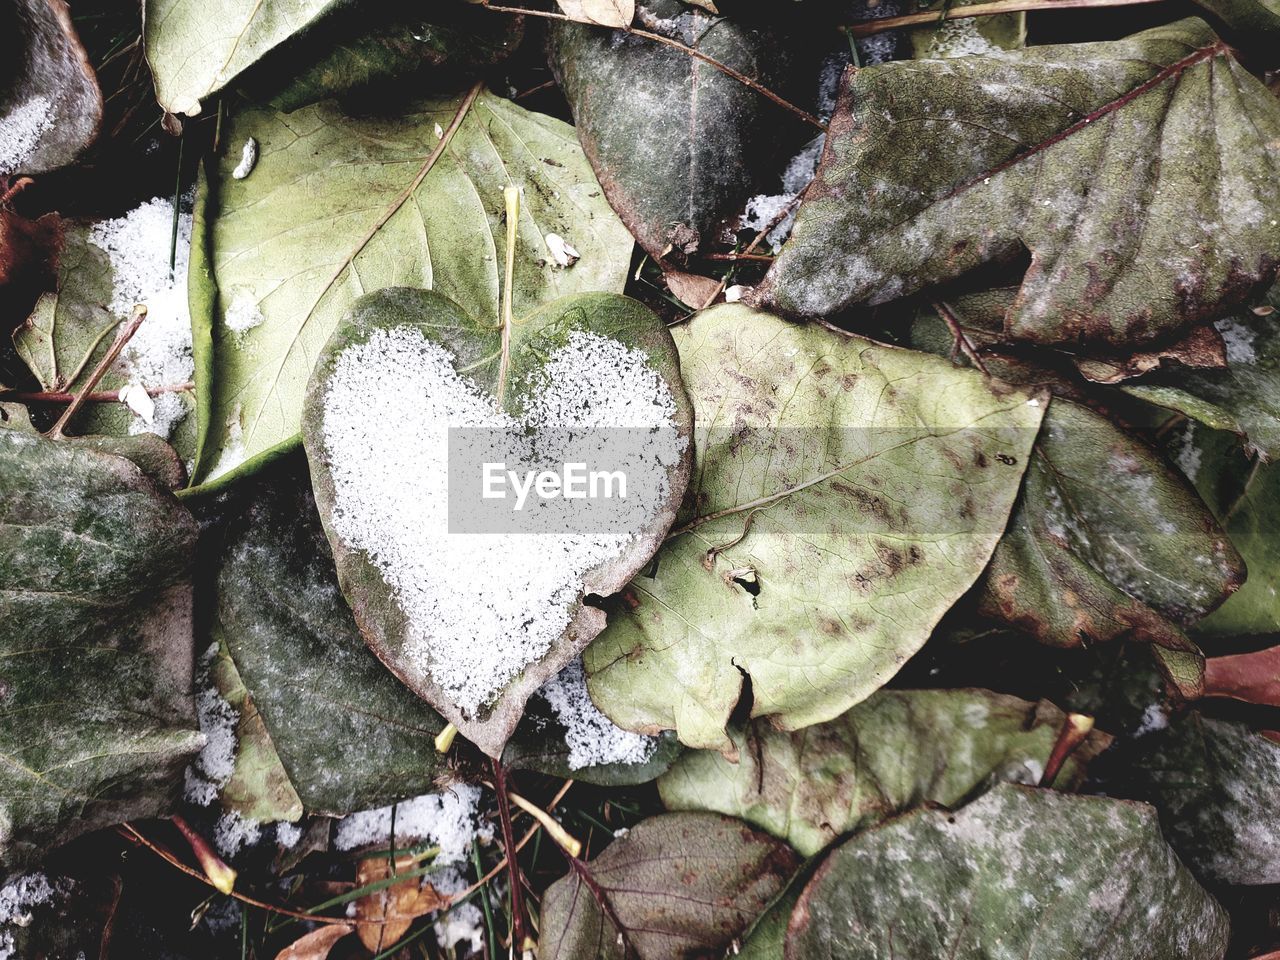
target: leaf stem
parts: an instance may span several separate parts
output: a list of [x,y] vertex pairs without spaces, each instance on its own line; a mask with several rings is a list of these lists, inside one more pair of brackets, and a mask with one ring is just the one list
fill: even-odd
[[[69,403],[78,395],[64,391],[38,391],[32,392],[0,390],[0,401],[7,401],[25,403]],[[194,382],[183,383],[144,388],[149,396],[156,396],[170,393],[185,392],[194,390]],[[120,399],[119,391],[92,391],[84,395],[84,402],[125,402]]]
[[119,331],[111,346],[87,379],[84,385],[71,400],[65,411],[47,434],[50,439],[61,439],[70,420],[76,414],[86,401],[88,395],[98,383],[118,357],[122,350],[138,329],[147,316],[147,306],[139,304],[135,306],[133,316]]
[[496,395],[498,406],[502,406],[510,364],[510,341],[513,318],[513,295],[515,256],[520,208],[520,189],[514,185],[509,185],[503,190],[505,204],[506,230],[505,262],[499,321],[501,330],[501,354]]
[[953,6],[943,11],[931,11],[885,18],[840,27],[851,36],[859,39],[890,30],[906,27],[941,23],[950,20],[1022,12],[1033,12],[1057,9],[1103,8],[1161,2],[1164,0],[993,0],[993,2],[981,3],[964,6]]
[[523,907],[523,879],[520,868],[514,838],[508,794],[506,769],[499,758],[491,758],[491,764],[494,776],[495,791],[497,795],[499,815],[508,869],[510,873],[510,896],[512,915],[511,935],[513,947],[517,949],[525,941],[526,931]]
[[[696,59],[704,62],[774,103],[799,117],[806,122],[825,132],[828,127],[821,120],[754,80],[722,62],[683,43],[650,31],[636,28],[626,28],[626,33],[677,49]],[[481,0],[481,6],[491,11],[571,22],[577,22],[572,18],[560,13],[499,5]],[[1142,2],[1155,2],[1155,0],[1142,0]]]
[[539,821],[556,842],[574,857],[580,857],[582,849],[582,843],[567,832],[563,826],[548,813],[515,792],[509,792],[510,800],[532,816],[535,820]]

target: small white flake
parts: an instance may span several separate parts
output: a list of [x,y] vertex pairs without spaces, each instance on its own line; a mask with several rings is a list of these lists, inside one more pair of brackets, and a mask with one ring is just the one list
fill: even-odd
[[276,841],[282,848],[289,849],[295,847],[300,840],[303,832],[300,825],[286,822],[278,822],[276,826]]
[[214,844],[220,854],[229,859],[235,857],[243,848],[252,847],[260,841],[262,824],[258,821],[246,818],[237,812],[231,811],[223,814],[216,823],[214,830]]
[[554,262],[562,268],[570,267],[580,259],[580,253],[556,233],[548,233],[545,237],[545,242]]
[[142,418],[145,423],[153,424],[155,416],[155,402],[142,384],[132,381],[119,391],[118,398],[123,403],[136,415]]
[[233,292],[230,303],[224,314],[224,323],[237,337],[261,325],[265,320],[258,301],[250,289],[243,287],[236,287]]
[[249,136],[242,147],[241,159],[231,174],[234,179],[242,180],[248,177],[256,165],[258,154],[258,145],[255,138]]
[[437,121],[434,125],[434,131],[436,136],[438,140],[443,139],[444,131],[441,125]]
[[739,302],[749,288],[743,285],[735,284],[727,288],[724,293],[725,301],[729,303]]

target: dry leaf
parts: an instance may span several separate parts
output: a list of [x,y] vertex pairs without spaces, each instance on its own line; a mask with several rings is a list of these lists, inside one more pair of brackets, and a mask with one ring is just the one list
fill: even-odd
[[[408,930],[414,920],[426,914],[447,906],[451,899],[417,876],[411,876],[386,888],[371,893],[356,901],[356,930],[364,946],[372,952],[377,953],[400,940]],[[357,867],[356,886],[362,887],[389,878],[391,860],[387,857],[370,857],[361,861]],[[396,858],[395,865],[397,873],[409,872],[418,862],[414,857],[406,855]]]
[[326,924],[302,937],[277,954],[276,960],[325,960],[336,943],[354,930],[350,924]]
[[697,310],[707,307],[718,294],[721,288],[721,283],[708,277],[672,270],[666,272],[665,277],[668,287],[673,295],[688,307]]
[[584,23],[617,28],[627,28],[635,17],[635,0],[557,0],[559,7],[570,19]]

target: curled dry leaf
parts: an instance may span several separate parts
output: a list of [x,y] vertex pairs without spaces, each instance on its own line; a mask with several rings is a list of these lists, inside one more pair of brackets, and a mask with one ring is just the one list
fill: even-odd
[[798,213],[791,239],[758,290],[757,302],[794,315],[829,315],[857,303],[879,304],[1028,249],[1031,260],[1004,326],[1008,336],[1033,343],[1121,351],[1179,338],[1274,281],[1280,244],[1280,178],[1274,144],[1280,136],[1280,102],[1237,62],[1203,21],[1188,19],[1114,42],[1039,46],[998,56],[896,62],[847,74],[819,172]]
[[354,927],[344,924],[325,924],[305,935],[278,953],[275,960],[326,960],[339,940],[353,932]]
[[73,26],[69,7],[61,0],[17,0],[0,10],[0,36],[4,37],[6,72],[0,83],[0,178],[14,173],[41,174],[72,163],[96,136],[104,107],[96,77]]
[[[415,875],[368,894],[355,901],[356,932],[366,948],[375,954],[396,944],[405,934],[415,919],[450,905],[450,897],[437,891],[433,885],[421,876]],[[357,888],[380,882],[418,866],[420,862],[411,856],[396,856],[394,870],[391,856],[376,856],[361,860],[357,866],[355,883]]]
[[603,27],[624,28],[630,26],[635,16],[636,0],[557,0],[557,4],[563,13],[574,21]]

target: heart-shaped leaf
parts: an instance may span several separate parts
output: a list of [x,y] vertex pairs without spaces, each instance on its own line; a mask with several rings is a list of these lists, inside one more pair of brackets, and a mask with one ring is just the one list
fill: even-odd
[[1280,135],[1280,102],[1228,54],[1226,46],[1201,21],[1189,19],[1114,42],[1041,46],[1007,54],[885,64],[847,75],[818,175],[798,213],[793,235],[757,293],[757,300],[789,314],[828,315],[855,303],[881,303],[1028,248],[1032,260],[1004,325],[1009,336],[1041,344],[1119,350],[1176,338],[1274,280],[1280,241],[1280,183],[1273,144]]
[[1114,960],[1220,960],[1226,949],[1229,925],[1223,909],[1203,890],[1164,842],[1154,810],[1144,805],[1096,797],[1082,797],[1005,784],[955,812],[921,809],[858,835],[835,850],[820,867],[791,914],[786,947],[787,960],[881,960],[889,956],[981,960],[995,956],[1034,957],[1038,960],[1079,960],[1084,957]]
[[8,759],[0,775],[0,817],[5,824],[0,862],[7,870],[30,862],[50,846],[122,819],[166,813],[187,761],[202,745],[191,702],[192,640],[190,569],[197,529],[191,515],[128,460],[80,446],[0,428],[0,678],[0,749]]
[[[1222,603],[1244,580],[1244,565],[1235,548],[1200,499],[1154,450],[1084,406],[1054,398],[1028,468],[1022,498],[983,581],[980,609],[1052,645],[1069,647],[1127,637],[1199,660],[1199,653],[1184,631]],[[1194,680],[1186,695],[1196,696]]]
[[286,3],[255,0],[215,0],[211,3],[192,0],[144,0],[144,46],[160,104],[167,113],[197,115],[202,109],[201,101],[216,92],[274,48],[318,19],[322,14],[338,5],[336,0],[290,0]]
[[[192,265],[192,301],[201,438],[196,481],[226,481],[295,446],[300,428],[302,398],[315,358],[351,302],[362,293],[397,284],[433,287],[494,324],[499,320],[499,276],[507,253],[502,223],[504,186],[522,187],[512,299],[518,317],[561,295],[590,291],[622,291],[630,259],[631,239],[604,199],[570,126],[524,109],[487,92],[474,90],[460,97],[424,105],[397,117],[351,118],[329,102],[284,115],[255,107],[234,113],[222,132],[230,151],[218,162],[197,205]],[[550,232],[565,238],[582,254],[574,266],[561,269],[548,255],[545,238]],[[258,163],[244,180],[231,176],[248,137],[258,144]],[[236,329],[223,320],[253,317],[253,326]]]
[[[1067,716],[1047,701],[1036,703],[982,690],[881,690],[837,719],[788,734],[758,720],[733,738],[739,759],[735,765],[715,751],[688,751],[657,783],[664,803],[672,810],[710,810],[738,817],[785,840],[806,856],[812,856],[843,833],[863,829],[924,802],[954,807],[1000,779],[1037,785],[1042,777]],[[1080,782],[1087,764],[1111,742],[1107,735],[1092,732],[1054,779],[1060,790]]]
[[684,380],[695,408],[696,465],[690,489],[692,510],[656,557],[656,567],[635,578],[609,627],[584,655],[592,698],[617,724],[643,732],[674,728],[688,746],[732,750],[724,728],[750,679],[752,716],[768,716],[788,731],[832,719],[876,690],[922,645],[943,613],[973,584],[985,566],[1008,518],[1045,404],[1036,394],[998,384],[929,355],[883,346],[816,326],[799,326],[737,304],[705,310],[675,330]]
[[227,648],[294,788],[309,812],[339,816],[417,795],[432,788],[438,761],[433,739],[445,726],[437,714],[389,675],[364,644],[338,587],[331,557],[303,472],[296,463],[284,463],[258,487],[254,501],[230,526],[218,575],[215,631]]
[[[560,23],[551,28],[549,53],[552,66],[573,111],[577,132],[610,202],[643,248],[656,259],[672,248],[682,255],[710,248],[721,221],[740,212],[789,139],[798,147],[806,133],[789,133],[789,114],[744,84],[688,53],[649,40],[573,23]],[[671,0],[650,0],[639,7],[638,24],[694,48],[786,97],[802,59],[796,43],[777,31],[720,19]]]
[[42,174],[71,163],[96,136],[104,107],[96,77],[73,26],[70,10],[64,0],[17,0],[0,10],[0,36],[4,37],[6,68],[0,87],[0,177],[15,173]]
[[1108,792],[1150,802],[1159,810],[1166,837],[1186,863],[1200,875],[1221,883],[1254,885],[1280,883],[1280,745],[1239,723],[1210,718],[1193,711],[1175,720],[1166,728],[1149,734],[1116,755],[1111,764],[1117,770],[1108,780]]
[[[337,563],[340,582],[368,643],[391,669],[489,755],[499,755],[531,694],[570,662],[605,625],[603,610],[582,603],[586,594],[613,595],[650,558],[671,524],[688,478],[691,412],[681,384],[674,344],[661,321],[639,302],[614,294],[578,294],[499,325],[432,291],[391,288],[360,298],[324,348],[307,391],[303,429],[317,502]],[[553,435],[565,432],[587,439],[608,470],[624,466],[634,490],[585,529],[554,525],[517,532],[511,510],[492,527],[454,534],[455,511],[466,511],[463,490],[479,493],[481,477],[463,473],[449,431],[459,428],[484,434],[508,468],[533,464],[519,448],[526,429],[547,457],[563,462]]]
[[[642,960],[681,960],[721,954],[780,890],[799,864],[795,855],[785,844],[752,830],[738,820],[707,813],[664,814],[641,822],[584,867],[590,879],[576,869],[547,889],[542,906],[539,957],[545,960],[622,960],[629,955]],[[608,909],[602,910],[594,896],[603,896]]]
[[1215,429],[1232,431],[1244,438],[1248,447],[1256,450],[1266,459],[1280,458],[1280,312],[1280,285],[1276,285],[1256,307],[1216,321],[1214,325],[1226,344],[1228,368],[1223,370],[1175,370],[1125,387],[1131,395],[1182,413]]

